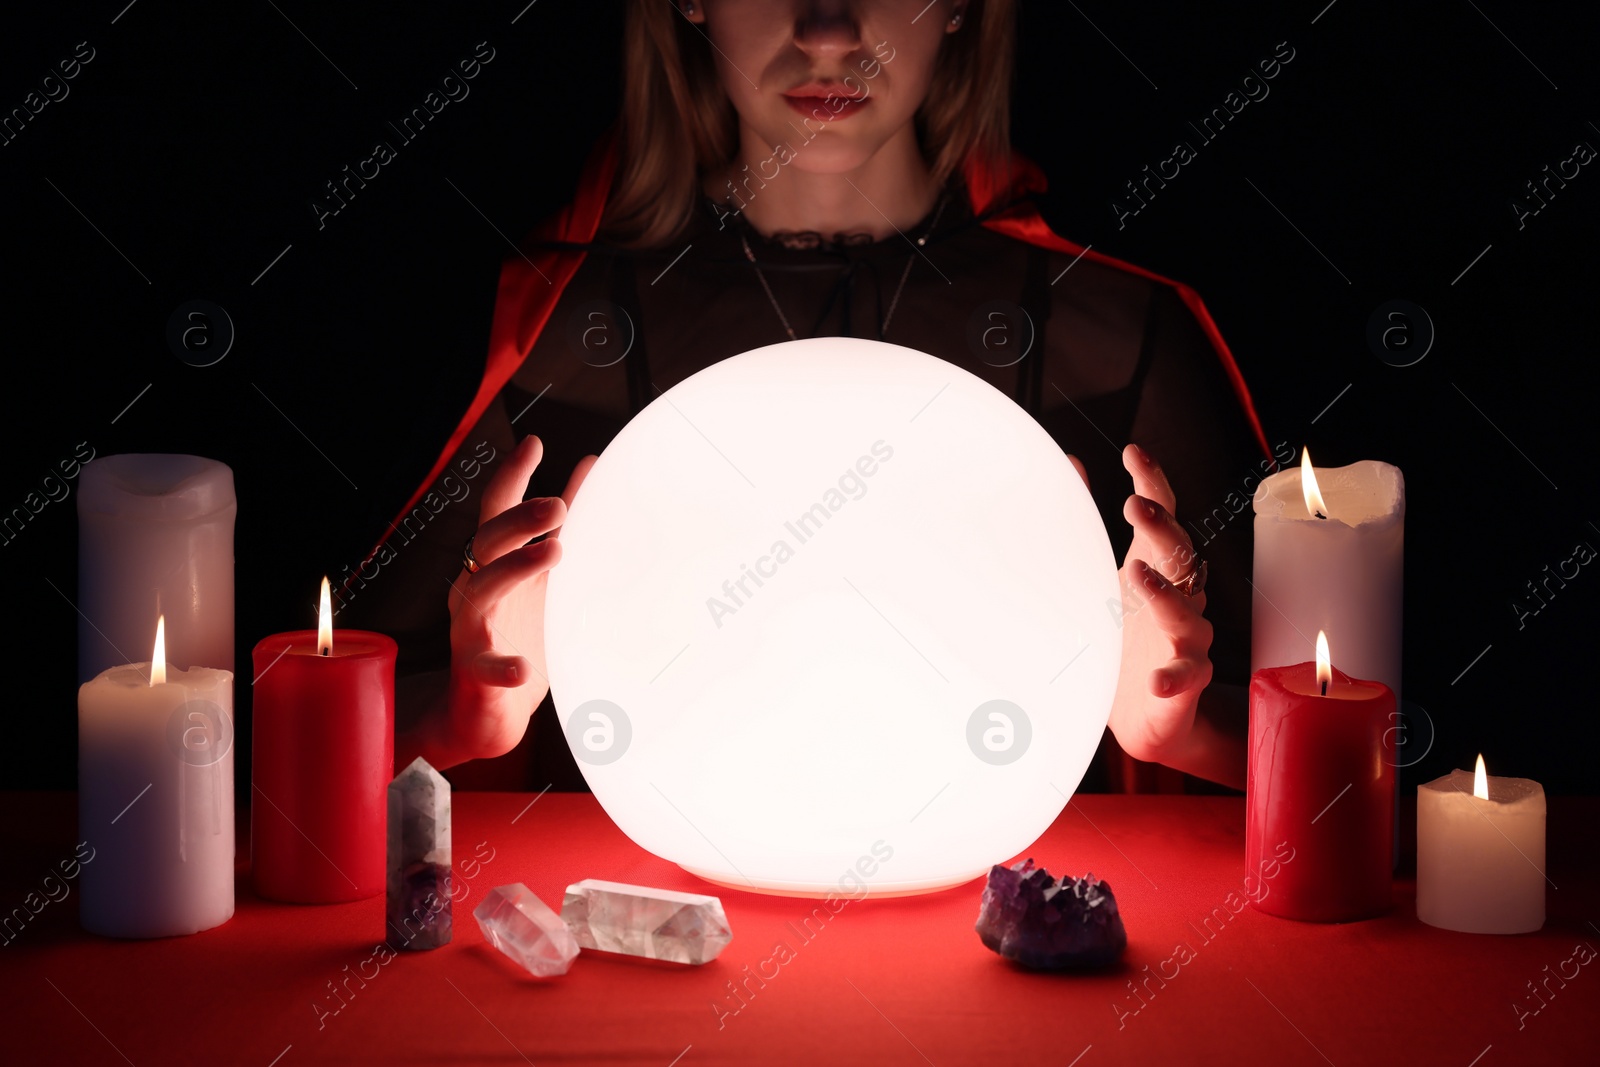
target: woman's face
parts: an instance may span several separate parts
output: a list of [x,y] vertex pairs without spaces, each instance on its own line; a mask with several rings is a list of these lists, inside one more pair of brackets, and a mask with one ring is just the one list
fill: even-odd
[[813,174],[855,171],[898,132],[907,129],[927,92],[941,42],[948,32],[965,32],[951,21],[966,8],[963,0],[698,0],[687,15],[711,41],[721,81],[741,120],[746,135],[758,137],[762,145],[743,145],[745,155],[787,145],[785,164]]

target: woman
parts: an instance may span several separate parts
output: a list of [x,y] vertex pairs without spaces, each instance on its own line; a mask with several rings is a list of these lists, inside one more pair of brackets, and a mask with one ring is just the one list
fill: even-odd
[[[375,552],[388,578],[351,605],[400,638],[412,675],[403,681],[396,763],[422,754],[440,768],[515,753],[458,775],[458,782],[583,788],[546,695],[541,612],[547,572],[559,562],[558,526],[590,463],[628,418],[674,383],[725,357],[790,338],[845,334],[882,339],[948,359],[1015,397],[1075,458],[1114,534],[1132,527],[1123,567],[1125,656],[1109,728],[1127,754],[1242,788],[1244,715],[1241,692],[1211,685],[1214,659],[1233,680],[1244,681],[1248,630],[1248,523],[1206,523],[1206,565],[1175,516],[1174,488],[1211,510],[1272,461],[1232,359],[1193,292],[1055,237],[1026,198],[1044,186],[1035,167],[1009,152],[1008,113],[1015,14],[1010,0],[677,0],[630,0],[626,20],[623,110],[616,132],[590,158],[575,202],[508,259],[502,274],[484,383],[434,469]],[[440,473],[496,464],[477,501],[445,510],[414,537],[408,518]],[[1224,621],[1214,648],[1207,608]],[[442,658],[448,607],[449,664]]]

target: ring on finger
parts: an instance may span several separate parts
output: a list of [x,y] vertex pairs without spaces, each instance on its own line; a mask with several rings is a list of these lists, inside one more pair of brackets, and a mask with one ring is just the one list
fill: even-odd
[[1188,597],[1195,597],[1204,591],[1208,573],[1208,568],[1205,560],[1197,558],[1197,564],[1188,574],[1172,583],[1182,594]]
[[482,566],[475,557],[473,550],[473,545],[476,533],[468,537],[463,547],[463,565],[469,574],[476,574]]

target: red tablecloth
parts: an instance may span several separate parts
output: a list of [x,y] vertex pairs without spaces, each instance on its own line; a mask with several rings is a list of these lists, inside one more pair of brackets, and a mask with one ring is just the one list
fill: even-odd
[[[558,910],[565,885],[584,876],[716,892],[629,842],[586,795],[461,794],[455,801],[455,857],[492,854],[455,908],[455,942],[432,953],[402,954],[363,982],[384,926],[382,898],[328,907],[282,906],[255,898],[241,862],[236,916],[222,927],[191,937],[148,942],[101,940],[78,931],[74,895],[46,905],[0,948],[0,1001],[7,1022],[0,1061],[19,1064],[242,1064],[261,1067],[364,1062],[703,1065],[765,1063],[969,1064],[1008,1061],[1086,1067],[1117,1063],[1444,1064],[1454,1067],[1598,1062],[1600,965],[1575,962],[1575,945],[1600,946],[1600,865],[1587,839],[1600,811],[1597,799],[1556,798],[1551,802],[1549,922],[1539,935],[1479,937],[1431,929],[1415,920],[1412,884],[1399,879],[1390,916],[1350,925],[1306,925],[1227,905],[1243,886],[1243,802],[1233,798],[1078,796],[1030,853],[1053,870],[1094,871],[1113,885],[1130,937],[1124,966],[1111,973],[1071,976],[1025,973],[987,951],[973,931],[982,881],[929,897],[856,901],[796,936],[817,903],[720,890],[735,938],[717,962],[694,968],[585,953],[561,979],[533,980],[484,943],[470,912],[491,886],[521,880]],[[6,915],[73,849],[73,795],[9,795],[3,882]]]

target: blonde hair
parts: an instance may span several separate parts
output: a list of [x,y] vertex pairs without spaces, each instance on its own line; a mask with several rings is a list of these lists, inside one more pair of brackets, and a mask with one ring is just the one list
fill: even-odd
[[[627,247],[656,247],[669,243],[689,222],[700,192],[700,175],[733,161],[739,142],[737,115],[720,82],[709,43],[700,28],[683,17],[672,0],[629,0],[624,23],[623,74],[616,174],[601,223],[601,238]],[[1009,162],[1009,114],[1015,32],[1015,0],[970,0],[961,29],[943,39],[926,96],[915,117],[920,146],[934,178],[942,183],[971,160],[1004,168]]]

